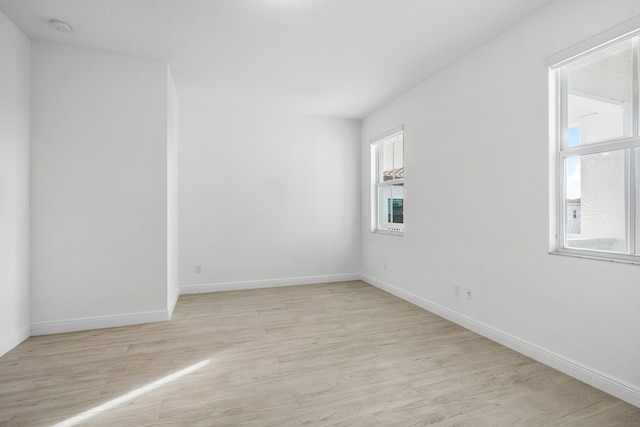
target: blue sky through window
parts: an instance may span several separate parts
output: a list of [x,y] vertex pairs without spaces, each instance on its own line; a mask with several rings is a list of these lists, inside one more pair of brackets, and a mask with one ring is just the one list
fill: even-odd
[[[580,156],[568,157],[565,164],[566,176],[565,182],[566,188],[566,199],[577,199],[581,198],[581,165]],[[568,128],[568,147],[580,146],[580,127]]]
[[568,131],[568,147],[574,147],[580,145],[580,127],[575,127],[573,128],[569,128]]

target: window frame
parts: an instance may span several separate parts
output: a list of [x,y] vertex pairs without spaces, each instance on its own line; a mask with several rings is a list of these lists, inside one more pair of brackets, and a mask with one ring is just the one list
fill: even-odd
[[[552,196],[550,200],[550,253],[602,260],[628,263],[640,265],[640,240],[638,236],[640,229],[636,229],[640,214],[636,198],[640,196],[640,183],[637,179],[638,161],[640,150],[640,20],[637,18],[549,58],[550,132],[550,157],[552,164],[550,168]],[[568,137],[568,65],[580,59],[627,40],[632,41],[632,125],[631,136],[623,136],[569,148]],[[566,158],[616,151],[627,150],[627,155],[625,160],[628,173],[625,177],[625,201],[627,205],[625,212],[625,237],[627,241],[627,253],[602,250],[567,247],[566,200]]]
[[[405,206],[404,201],[405,197],[404,178],[404,172],[402,178],[397,178],[387,181],[379,181],[381,175],[380,166],[380,148],[383,142],[399,135],[402,135],[402,164],[404,169],[405,161],[405,137],[404,126],[399,126],[373,138],[370,140],[371,150],[371,226],[370,231],[373,233],[400,236],[404,236],[405,230],[404,226]],[[402,230],[396,230],[381,228],[379,225],[379,220],[381,213],[379,209],[380,204],[379,195],[379,189],[382,187],[390,187],[401,183],[403,187],[403,225]]]

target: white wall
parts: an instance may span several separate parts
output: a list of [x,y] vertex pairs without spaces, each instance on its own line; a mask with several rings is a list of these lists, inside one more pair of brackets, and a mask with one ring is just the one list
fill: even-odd
[[[180,210],[180,260],[181,292],[190,292],[353,279],[359,271],[359,124],[355,121],[288,115],[265,111],[240,110],[217,105],[202,105],[181,93]],[[195,273],[195,265],[202,265],[202,273]]]
[[[548,254],[549,228],[548,56],[640,14],[639,1],[618,0],[610,2],[559,0],[365,119],[362,126],[362,270],[367,280],[559,368],[640,406],[640,311],[637,304],[640,299],[639,267]],[[369,138],[401,125],[405,124],[405,238],[369,233],[370,179]],[[455,286],[473,289],[473,301],[454,294]]]
[[8,20],[4,14],[0,13],[0,88],[0,356],[29,336],[29,164],[30,40]]
[[144,322],[168,318],[167,273],[167,128],[167,67],[165,63],[42,42],[32,42],[31,163],[31,318],[33,334]]
[[167,304],[170,313],[172,313],[179,296],[179,223],[178,219],[179,211],[179,186],[178,182],[179,170],[179,101],[170,68],[167,65],[167,190],[167,261],[167,284],[168,288],[167,295],[168,299]]

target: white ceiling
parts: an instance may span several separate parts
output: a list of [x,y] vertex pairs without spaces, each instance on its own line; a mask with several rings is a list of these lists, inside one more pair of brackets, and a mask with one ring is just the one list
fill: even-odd
[[[183,0],[0,0],[0,10],[32,39],[56,42],[142,57],[169,61],[180,97],[227,105],[239,105],[334,117],[361,118],[509,28],[550,1],[548,0]],[[68,22],[75,29],[70,35],[57,32],[48,25],[50,18]]]

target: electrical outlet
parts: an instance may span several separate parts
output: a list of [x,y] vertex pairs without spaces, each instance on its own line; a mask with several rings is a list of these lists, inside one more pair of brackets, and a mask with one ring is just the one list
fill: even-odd
[[473,298],[473,293],[471,289],[469,288],[467,288],[466,291],[466,297],[468,300],[472,300]]
[[454,295],[456,296],[460,296],[460,286],[458,285],[454,285]]
[[387,271],[388,267],[387,263],[385,262],[383,265],[384,271]]
[[196,274],[198,274],[202,273],[202,266],[200,265],[195,265],[195,266],[194,270]]

